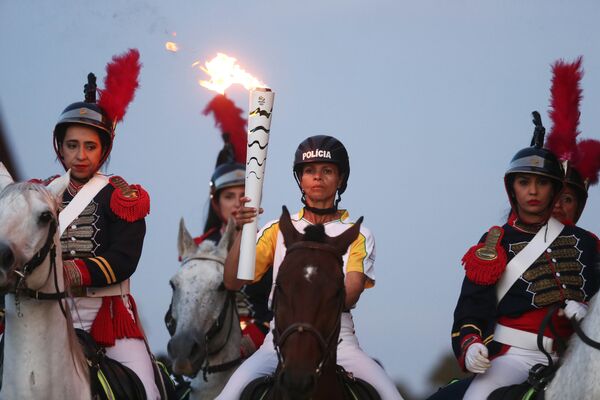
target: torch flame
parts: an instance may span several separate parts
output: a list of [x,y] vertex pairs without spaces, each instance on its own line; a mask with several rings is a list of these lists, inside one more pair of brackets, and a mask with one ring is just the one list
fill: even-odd
[[236,59],[219,52],[212,60],[205,62],[204,66],[199,65],[201,62],[195,62],[192,66],[198,66],[203,71],[209,75],[210,80],[199,80],[199,84],[204,87],[217,93],[224,94],[226,89],[233,84],[240,84],[248,90],[258,87],[265,87],[266,85],[256,78],[251,75],[239,66]]
[[178,45],[174,42],[169,41],[165,43],[165,47],[167,51],[176,52],[180,49],[179,48]]

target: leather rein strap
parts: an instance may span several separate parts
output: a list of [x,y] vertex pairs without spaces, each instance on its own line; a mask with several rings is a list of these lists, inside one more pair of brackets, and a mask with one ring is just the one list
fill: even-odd
[[58,300],[66,298],[66,292],[45,293],[30,289],[26,285],[25,279],[38,267],[39,267],[49,255],[50,259],[50,268],[54,276],[55,287],[58,289],[58,281],[56,267],[56,246],[53,241],[57,228],[57,220],[53,217],[49,224],[48,234],[44,246],[20,269],[16,269],[13,271],[18,277],[15,286],[14,294],[19,295],[24,294],[28,297],[38,300]]
[[[226,323],[227,319],[231,312],[237,314],[237,308],[235,300],[235,291],[227,291],[223,306],[219,315],[205,334],[206,359],[205,363],[202,367],[204,381],[207,382],[207,375],[212,373],[223,372],[241,363],[242,357],[237,358],[231,361],[216,365],[209,365],[208,360],[208,356],[216,354],[222,350],[227,344],[233,330],[233,323],[231,323],[224,341],[214,349],[208,349],[211,342],[222,330]],[[216,262],[224,266],[225,260],[221,257],[216,256],[209,254],[204,254],[190,257],[183,260],[182,266],[193,260],[207,260]],[[222,282],[218,290],[226,290]]]

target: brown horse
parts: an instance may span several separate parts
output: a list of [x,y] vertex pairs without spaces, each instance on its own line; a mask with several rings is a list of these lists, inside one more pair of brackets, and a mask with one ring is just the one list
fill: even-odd
[[[315,225],[307,227],[304,235],[298,232],[292,224],[289,213],[285,207],[279,225],[288,251],[279,269],[274,291],[273,304],[275,322],[274,341],[279,360],[272,398],[297,399],[341,399],[348,398],[348,389],[343,384],[336,358],[341,315],[345,307],[345,289],[342,257],[359,234],[362,217],[350,228],[337,237],[327,237],[323,225]],[[365,396],[357,394],[360,399]]]

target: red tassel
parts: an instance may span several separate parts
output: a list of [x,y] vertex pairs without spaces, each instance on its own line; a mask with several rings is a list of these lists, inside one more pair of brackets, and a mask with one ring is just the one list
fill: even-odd
[[117,339],[128,338],[135,338],[142,339],[143,336],[131,313],[127,309],[121,296],[113,296],[113,307],[114,329],[114,334]]
[[506,268],[507,260],[506,251],[498,244],[495,248],[498,256],[492,260],[486,260],[479,257],[476,253],[477,249],[484,247],[485,243],[481,243],[472,247],[471,247],[462,259],[462,263],[465,269],[466,273],[468,279],[479,285],[492,285],[496,283]]
[[138,193],[136,196],[125,196],[120,189],[114,190],[110,201],[111,210],[118,216],[128,222],[134,222],[143,218],[150,213],[150,199],[148,193],[139,185],[130,185],[131,189]]
[[100,345],[106,347],[114,346],[115,342],[114,328],[111,313],[111,309],[112,297],[104,297],[102,300],[102,305],[92,325],[90,333],[96,342]]

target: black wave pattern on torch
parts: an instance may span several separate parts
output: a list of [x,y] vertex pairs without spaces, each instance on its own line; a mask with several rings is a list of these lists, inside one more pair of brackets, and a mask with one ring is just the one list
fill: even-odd
[[255,171],[252,171],[248,172],[248,177],[252,174],[254,174],[256,177],[256,179],[261,180],[261,179]]
[[258,144],[258,147],[262,150],[264,150],[268,145],[268,143],[263,146],[261,146],[260,142],[258,140],[254,140],[252,143],[248,144],[248,147],[252,147],[254,144]]
[[268,134],[270,133],[270,129],[268,129],[265,127],[261,125],[258,126],[250,130],[250,133],[254,133],[260,130],[261,130]]
[[[257,158],[258,157],[251,157],[249,161],[247,162],[247,166],[249,166],[252,160],[256,160],[255,161],[257,165],[262,167],[263,166],[265,161],[266,161],[266,158],[264,158],[262,163],[259,162]],[[251,172],[253,172],[252,170]]]
[[253,116],[258,115],[268,118],[270,118],[272,111],[273,110],[269,111],[259,108],[261,107],[259,107],[249,113],[249,116]]

